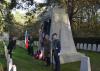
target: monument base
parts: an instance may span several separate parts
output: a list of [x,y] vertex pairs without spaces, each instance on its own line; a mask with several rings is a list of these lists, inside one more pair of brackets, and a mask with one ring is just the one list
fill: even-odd
[[60,63],[62,64],[72,62],[81,61],[81,60],[85,55],[81,53],[77,52],[75,53],[71,53],[69,54],[65,53],[61,53],[60,58]]

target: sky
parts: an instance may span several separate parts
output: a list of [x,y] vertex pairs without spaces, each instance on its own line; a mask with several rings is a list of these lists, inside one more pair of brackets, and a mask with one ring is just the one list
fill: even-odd
[[48,1],[46,0],[34,0],[34,2],[39,3],[46,3]]

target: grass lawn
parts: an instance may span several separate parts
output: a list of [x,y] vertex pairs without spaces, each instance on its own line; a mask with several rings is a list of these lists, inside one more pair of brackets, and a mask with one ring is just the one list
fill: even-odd
[[[17,47],[14,51],[13,55],[14,65],[15,63],[17,67],[17,71],[53,71],[51,67],[45,67],[45,62],[38,60],[35,59],[27,54],[27,50],[23,48],[21,48],[17,46]],[[90,57],[91,63],[91,65],[92,71],[100,71],[100,53],[89,51],[79,50],[77,51],[85,54]],[[68,63],[61,65],[61,71],[80,71],[80,62],[75,62],[71,63]],[[0,65],[2,65],[5,70],[6,68],[6,60],[4,55],[4,51],[3,44],[4,43],[0,42]],[[3,53],[3,57],[2,55]]]
[[[27,54],[27,50],[23,48],[18,47],[14,50],[13,57],[14,63],[15,63],[17,67],[17,71],[53,71],[51,67],[45,67],[45,63],[43,61],[37,60],[33,58]],[[90,57],[91,61],[92,71],[100,71],[100,53],[92,52],[88,51],[78,50],[79,52],[84,53],[88,56]],[[80,71],[80,62],[72,62],[74,63],[69,63],[61,65],[61,71]]]
[[[6,67],[6,61],[4,53],[3,43],[1,41],[0,43],[0,67],[2,64],[2,66],[5,71]],[[1,70],[1,69],[0,68],[0,70]]]
[[[17,71],[53,71],[51,67],[45,67],[45,62],[38,60],[35,59],[28,55],[26,50],[22,48],[18,47],[14,50],[13,57],[14,63],[15,63],[17,67]],[[73,63],[69,63],[61,65],[61,71],[79,71],[80,69],[79,70],[80,66],[80,62],[75,62]]]
[[89,51],[78,50],[78,51],[83,53],[90,57],[90,59],[92,71],[100,71],[100,53]]

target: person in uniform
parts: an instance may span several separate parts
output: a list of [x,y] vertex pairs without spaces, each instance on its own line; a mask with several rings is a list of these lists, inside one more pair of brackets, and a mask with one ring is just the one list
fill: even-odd
[[52,52],[54,57],[55,67],[55,71],[60,71],[60,58],[59,57],[61,48],[60,41],[57,37],[57,34],[55,32],[52,36]]
[[33,43],[34,41],[32,35],[30,35],[28,41],[29,39],[29,45],[28,50],[28,54],[32,56],[34,55],[33,47]]
[[46,66],[50,66],[50,50],[51,46],[50,48],[51,44],[51,43],[49,39],[49,37],[46,33],[44,40],[44,55],[46,63]]
[[33,47],[33,43],[34,41],[32,35],[30,35],[29,38],[29,45],[28,52],[32,57],[34,54]]

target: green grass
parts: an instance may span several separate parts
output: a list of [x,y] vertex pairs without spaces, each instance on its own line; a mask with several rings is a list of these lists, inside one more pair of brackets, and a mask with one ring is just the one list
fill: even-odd
[[71,63],[67,63],[62,65],[61,67],[61,71],[80,71],[80,62],[73,62]]
[[[15,65],[16,63],[17,69],[19,71],[53,71],[51,67],[45,67],[45,62],[38,60],[37,60],[33,58],[27,54],[27,50],[22,48],[17,47],[14,51],[16,53],[13,53],[13,58]],[[69,63],[61,65],[61,71],[79,71],[80,69],[79,70],[80,66],[80,62],[75,62],[73,63]]]
[[91,67],[92,71],[100,71],[100,53],[89,51],[78,50],[78,51],[83,53],[90,57]]
[[5,68],[6,70],[6,61],[4,53],[4,48],[2,47],[4,47],[2,42],[0,42],[0,65],[2,65],[4,70]]
[[[51,67],[45,67],[45,62],[41,61],[42,60],[37,60],[27,54],[27,50],[23,48],[21,48],[17,46],[15,50],[14,51],[13,55],[14,65],[15,63],[17,67],[17,71],[53,71]],[[91,65],[92,71],[100,71],[100,53],[93,52],[89,51],[77,50],[80,52],[85,54],[90,57],[91,63]],[[74,62],[72,63],[68,63],[61,65],[61,71],[80,71],[80,62]],[[3,67],[6,67],[6,62],[5,58],[0,58],[0,63],[2,63]],[[3,50],[2,46],[3,48],[3,46],[1,42],[0,43],[1,47],[0,45],[0,51],[2,49]]]
[[[14,63],[16,64],[17,68],[18,71],[53,71],[51,67],[45,67],[45,62],[38,60],[35,59],[27,54],[27,50],[23,48],[18,47],[14,50],[13,57]],[[100,71],[100,53],[92,52],[88,51],[78,50],[80,52],[85,54],[90,57],[91,63],[91,65],[92,71]],[[80,62],[74,62],[72,63],[68,63],[61,65],[61,71],[80,71]]]
[[18,71],[48,71],[46,70],[50,71],[50,68],[44,67],[44,62],[40,61],[37,60],[28,55],[26,50],[22,48],[16,48],[14,52],[16,53],[13,54],[13,58],[14,62],[17,66]]

